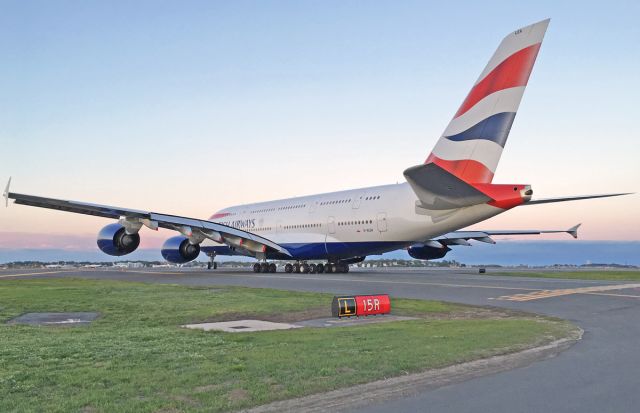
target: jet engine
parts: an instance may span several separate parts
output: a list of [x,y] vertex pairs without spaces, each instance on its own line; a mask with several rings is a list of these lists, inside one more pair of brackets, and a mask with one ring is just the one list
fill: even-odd
[[192,244],[189,239],[183,236],[176,236],[166,240],[162,247],[161,252],[162,256],[168,261],[172,263],[179,264],[186,263],[197,258],[200,252],[200,244]]
[[444,245],[440,247],[422,244],[414,244],[408,248],[408,252],[410,256],[417,259],[426,260],[436,259],[443,258],[451,249]]
[[100,230],[97,239],[97,244],[100,250],[109,255],[116,256],[120,256],[128,254],[136,250],[140,243],[140,237],[138,233],[127,234],[125,227],[117,222],[106,226]]

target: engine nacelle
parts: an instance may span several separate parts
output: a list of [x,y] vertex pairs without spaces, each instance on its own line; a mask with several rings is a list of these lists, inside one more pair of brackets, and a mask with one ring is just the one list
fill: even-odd
[[131,234],[127,234],[125,228],[117,222],[106,226],[100,230],[97,239],[97,244],[100,250],[109,255],[116,256],[120,256],[128,254],[136,250],[140,243],[140,237],[138,233]]
[[451,249],[446,246],[439,247],[441,248],[423,244],[414,244],[408,248],[408,252],[410,256],[417,259],[426,260],[436,259],[443,258]]
[[161,252],[162,256],[169,262],[177,264],[183,264],[196,259],[200,253],[200,244],[191,244],[187,238],[182,236],[176,236],[166,240],[162,247]]

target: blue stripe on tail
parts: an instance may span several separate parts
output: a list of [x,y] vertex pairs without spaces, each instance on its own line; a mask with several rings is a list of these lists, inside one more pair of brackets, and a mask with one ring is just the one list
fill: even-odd
[[483,120],[466,130],[458,134],[445,137],[448,139],[454,141],[462,141],[480,139],[490,140],[504,147],[507,141],[508,135],[514,120],[516,112],[503,112],[491,116]]

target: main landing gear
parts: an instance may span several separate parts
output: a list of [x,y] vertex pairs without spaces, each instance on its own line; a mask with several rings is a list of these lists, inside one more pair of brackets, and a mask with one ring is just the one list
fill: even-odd
[[253,271],[256,273],[274,273],[277,271],[277,267],[275,263],[259,262],[258,262],[253,265]]
[[[319,274],[324,273],[349,273],[349,265],[340,262],[334,263],[329,262],[325,264],[319,263],[295,262],[296,263],[286,263],[283,270],[287,273]],[[275,263],[269,263],[265,261],[263,262],[256,262],[253,266],[254,273],[277,273],[277,267]]]
[[346,273],[349,271],[349,267],[347,264],[339,263],[328,263],[324,264],[320,263],[316,264],[313,263],[309,264],[305,262],[297,262],[293,264],[287,263],[284,268],[286,273],[309,273],[313,274],[328,273]]

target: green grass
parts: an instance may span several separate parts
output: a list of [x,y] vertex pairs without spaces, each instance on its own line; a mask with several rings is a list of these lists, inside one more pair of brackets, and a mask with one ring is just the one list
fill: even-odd
[[[516,315],[511,318],[455,319],[455,314],[470,309],[446,303],[412,300],[393,300],[394,312],[427,317],[419,320],[348,327],[233,334],[182,329],[181,324],[217,319],[251,316],[271,318],[283,312],[288,319],[301,314],[301,309],[330,308],[330,295],[229,287],[203,288],[121,282],[63,279],[2,281],[0,287],[0,411],[5,412],[103,412],[221,411],[237,409],[328,390],[526,348],[564,336],[573,326],[561,321]],[[102,316],[90,326],[72,327],[35,327],[3,324],[23,312],[98,311]]]
[[628,281],[640,281],[640,271],[613,271],[574,271],[542,272],[494,272],[488,271],[486,275],[503,276],[528,277],[563,279],[599,280]]

